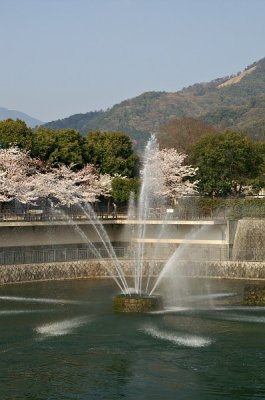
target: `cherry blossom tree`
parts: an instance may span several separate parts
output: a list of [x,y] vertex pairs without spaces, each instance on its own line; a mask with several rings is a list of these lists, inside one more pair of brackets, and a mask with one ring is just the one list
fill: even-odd
[[96,201],[101,195],[106,197],[110,196],[111,190],[112,189],[111,184],[113,178],[108,174],[100,174],[97,170],[93,164],[87,164],[86,166],[76,173],[75,178],[75,184],[80,188],[83,201],[91,203]]
[[67,205],[82,203],[94,203],[101,196],[107,196],[110,194],[111,186],[111,176],[99,174],[94,166],[88,163],[84,168],[77,172],[72,171],[71,166],[62,166],[53,169],[49,172],[39,177],[42,181],[42,183],[37,185],[42,190],[41,197],[52,198],[57,199],[60,204]]
[[47,168],[43,163],[36,159],[32,159],[29,155],[27,151],[18,149],[17,147],[11,147],[7,149],[0,149],[0,202],[7,202],[15,199],[23,203],[34,203],[41,198],[48,198],[57,200],[58,204],[67,205],[76,204],[82,202],[94,202],[102,195],[108,196],[111,189],[111,177],[108,175],[103,175],[99,174],[93,165],[87,165],[78,172],[74,172],[71,166],[61,166],[58,168]]
[[196,175],[197,168],[193,168],[192,166],[183,164],[187,156],[182,153],[180,153],[174,148],[159,150],[158,145],[154,144],[148,152],[144,161],[144,166],[142,174],[147,174],[148,178],[147,181],[151,191],[158,197],[164,197],[173,202],[178,198],[186,195],[190,195],[196,193],[197,181],[193,181],[189,180]]
[[[111,184],[112,178],[107,174],[101,175],[92,164],[88,164],[78,171],[73,171],[73,166],[61,166],[57,168],[47,168],[40,160],[31,158],[26,150],[21,150],[16,147],[11,147],[7,149],[0,149],[0,202],[7,202],[15,199],[25,204],[29,203],[34,204],[39,198],[45,198],[55,200],[58,204],[67,205],[82,203],[94,203],[101,196],[109,196],[111,192]],[[196,175],[196,169],[190,166],[183,165],[186,155],[179,153],[174,149],[164,149],[160,151],[155,145],[148,154],[145,164],[148,163],[148,170],[150,190],[158,196],[162,196],[167,198],[172,201],[181,196],[196,193],[196,182],[192,182],[188,179]]]
[[162,194],[168,198],[172,201],[179,197],[186,195],[191,195],[197,193],[197,185],[198,181],[191,181],[190,178],[194,177],[198,169],[188,165],[183,164],[187,156],[182,153],[178,153],[176,149],[172,148],[167,149],[163,149],[159,151],[159,155],[162,175],[163,177],[163,190]]
[[55,200],[60,204],[69,206],[74,204],[85,203],[94,203],[101,196],[108,196],[111,189],[111,177],[107,175],[102,175],[98,173],[94,166],[90,165],[86,165],[84,168],[77,172],[72,171],[71,166],[61,166],[58,168],[54,168],[44,173],[37,173],[34,177],[35,186],[33,189],[33,197],[38,198],[49,198]]
[[27,151],[25,150],[21,150],[17,147],[11,147],[7,149],[0,149],[0,202],[7,202],[16,199],[22,202],[31,202],[36,200],[36,199],[30,189],[32,181],[32,176],[38,168],[38,161],[31,159]]

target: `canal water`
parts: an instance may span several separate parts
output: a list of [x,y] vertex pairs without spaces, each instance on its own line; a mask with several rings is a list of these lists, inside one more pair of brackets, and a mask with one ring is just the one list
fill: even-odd
[[0,400],[61,400],[74,399],[83,400],[104,399],[108,400],[131,399],[203,400],[212,399],[265,399],[265,307],[242,307],[242,283],[216,281],[206,285],[207,293],[195,289],[203,285],[192,283],[192,289],[187,295],[186,302],[165,305],[165,311],[143,315],[119,315],[112,312],[113,298],[118,292],[110,280],[78,280],[72,281],[32,283],[0,287]]

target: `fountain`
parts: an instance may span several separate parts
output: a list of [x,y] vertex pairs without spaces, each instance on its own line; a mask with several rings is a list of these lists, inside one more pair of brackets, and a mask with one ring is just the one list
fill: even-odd
[[123,293],[116,296],[114,302],[114,310],[117,312],[146,312],[158,310],[163,308],[161,296],[154,293],[154,290],[150,286],[150,279],[154,267],[149,268],[145,277],[146,283],[145,289],[143,288],[144,280],[144,267],[145,247],[146,223],[150,216],[150,210],[161,205],[163,201],[161,197],[156,194],[155,187],[162,187],[162,182],[161,169],[157,158],[158,150],[158,144],[154,135],[152,135],[146,147],[143,160],[142,184],[137,206],[135,208],[135,202],[131,201],[128,213],[128,223],[130,223],[129,218],[133,218],[134,226],[136,226],[137,245],[135,249],[134,260],[133,287]]
[[[114,279],[121,292],[115,297],[114,304],[114,310],[117,312],[145,312],[158,310],[162,308],[162,300],[161,296],[154,293],[156,283],[151,288],[151,277],[154,271],[154,265],[152,265],[148,272],[144,271],[145,251],[145,238],[147,221],[150,217],[149,213],[151,209],[162,205],[163,200],[161,196],[156,194],[154,188],[161,188],[162,184],[161,170],[157,156],[158,152],[158,144],[154,136],[151,136],[145,151],[143,163],[143,169],[142,184],[139,198],[137,208],[132,200],[128,213],[128,225],[131,218],[136,228],[137,243],[134,254],[134,265],[132,273],[133,277],[133,287],[129,287],[125,274],[115,253],[107,233],[90,205],[80,206],[81,210],[92,224],[111,262],[102,258],[94,245],[86,236],[80,227],[76,224],[74,224],[75,229],[85,241],[92,252],[101,262],[110,276]],[[143,287],[146,280],[145,288]]]
[[[55,219],[59,216],[58,221],[54,224],[38,222],[40,229],[33,229],[36,234],[36,245],[42,245],[43,241],[42,233],[47,231],[49,243],[54,247],[70,243],[69,248],[77,250],[67,256],[67,249],[63,249],[63,257],[57,260],[56,253],[53,248],[46,254],[42,252],[45,257],[36,257],[37,261],[46,265],[35,267],[36,272],[32,273],[33,268],[29,265],[22,268],[7,269],[8,279],[2,282],[15,280],[20,281],[94,276],[108,276],[114,280],[120,292],[114,300],[114,310],[121,312],[144,312],[162,308],[162,298],[156,293],[158,289],[166,305],[177,304],[173,295],[179,295],[183,290],[187,280],[183,278],[184,284],[180,284],[182,278],[176,278],[176,271],[185,276],[186,265],[184,269],[180,259],[190,260],[195,255],[190,250],[189,241],[196,242],[196,237],[190,237],[190,225],[196,226],[195,236],[199,234],[203,240],[202,229],[199,224],[190,224],[173,220],[167,210],[161,194],[165,192],[163,186],[164,178],[160,162],[160,155],[155,137],[151,137],[146,148],[143,160],[142,185],[137,204],[131,198],[127,219],[124,228],[129,230],[119,237],[120,228],[123,221],[100,221],[90,204],[84,205],[76,204],[72,211],[76,212],[79,206],[78,220],[73,220],[64,209],[58,208],[50,201],[50,207]],[[119,253],[115,253],[113,246],[114,241],[126,243],[123,248],[127,246],[128,261],[119,258]],[[76,246],[81,236],[82,242],[81,247],[86,249],[79,258],[79,251]],[[91,269],[87,267],[87,262],[74,262],[85,259],[90,260]],[[57,266],[56,261],[67,262],[67,265]],[[183,243],[175,249],[175,255],[171,254],[176,247],[175,243]],[[190,269],[192,264],[187,260]],[[26,241],[22,245],[26,247]],[[50,267],[49,262],[53,263]]]
[[[88,204],[84,206],[79,206],[82,212],[91,223],[109,259],[102,258],[98,250],[78,225],[71,220],[76,230],[82,237],[93,254],[99,259],[101,264],[113,279],[121,291],[114,299],[114,312],[130,312],[137,313],[161,310],[163,308],[163,304],[161,295],[156,293],[157,288],[161,281],[175,262],[179,252],[178,250],[165,262],[162,269],[157,270],[157,263],[160,239],[164,239],[164,235],[167,225],[165,220],[169,217],[168,213],[163,213],[166,215],[153,215],[154,210],[165,210],[163,195],[163,178],[160,164],[158,143],[154,135],[152,135],[146,147],[143,158],[142,183],[137,205],[133,198],[130,201],[127,219],[127,227],[133,228],[133,232],[134,248],[132,253],[133,265],[129,274],[127,267],[126,275],[116,255],[109,237],[102,224],[97,217],[92,207]],[[148,255],[146,245],[148,234],[148,229],[154,222],[152,218],[159,219],[159,224],[155,225],[161,230],[156,232],[155,239],[155,243]],[[180,250],[187,247],[185,246],[180,247]],[[148,267],[145,265],[148,258]]]

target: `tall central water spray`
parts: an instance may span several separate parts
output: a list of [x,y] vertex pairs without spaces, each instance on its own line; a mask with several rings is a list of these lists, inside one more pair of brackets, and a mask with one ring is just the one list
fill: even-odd
[[[142,312],[156,310],[162,307],[161,297],[156,295],[151,295],[147,289],[150,280],[150,276],[145,276],[147,284],[143,290],[144,265],[145,257],[145,242],[147,225],[152,216],[150,211],[162,206],[162,196],[158,193],[162,193],[163,179],[159,155],[159,150],[157,141],[154,135],[152,135],[146,147],[143,158],[142,179],[142,183],[139,198],[136,207],[134,202],[130,202],[128,214],[128,224],[133,217],[134,221],[134,225],[136,228],[134,233],[136,242],[134,256],[134,286],[128,295],[120,295],[115,298],[115,310],[121,312]],[[153,273],[151,268],[149,274]]]
[[[100,252],[78,224],[69,219],[74,225],[76,231],[83,239],[94,256],[100,259],[102,265],[114,280],[121,291],[121,299],[133,299],[135,304],[138,300],[144,302],[139,305],[139,311],[144,311],[148,309],[158,308],[161,302],[157,301],[157,296],[152,295],[151,290],[147,290],[152,270],[149,269],[149,277],[144,270],[146,229],[152,215],[150,215],[151,210],[161,207],[163,199],[161,194],[163,191],[163,178],[161,168],[158,143],[153,134],[148,142],[144,153],[142,167],[142,183],[139,198],[136,206],[131,204],[128,214],[128,218],[134,219],[136,247],[135,245],[133,274],[134,282],[130,289],[123,269],[116,255],[108,235],[103,225],[92,208],[89,204],[85,206],[79,205],[80,208],[92,225],[97,236],[108,256],[108,259],[102,258]],[[143,278],[147,278],[147,284],[143,290]]]
[[141,189],[136,212],[135,212],[138,224],[137,225],[137,243],[135,255],[135,262],[134,281],[135,293],[140,294],[143,292],[143,270],[145,250],[145,242],[147,222],[153,216],[149,215],[151,210],[161,206],[162,197],[159,194],[163,185],[163,179],[160,165],[158,144],[154,135],[152,135],[146,147],[143,160],[142,181]]

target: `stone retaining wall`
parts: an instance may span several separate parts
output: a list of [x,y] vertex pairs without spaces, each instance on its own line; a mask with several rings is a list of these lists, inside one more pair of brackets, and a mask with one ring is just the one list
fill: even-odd
[[[80,261],[56,263],[36,264],[10,265],[4,265],[0,266],[0,285],[6,284],[22,282],[50,280],[89,278],[109,277],[110,274],[117,275],[114,267],[109,260],[103,261],[88,260],[90,261]],[[265,280],[265,262],[222,261],[197,262],[191,261],[179,261],[174,268],[174,276],[176,272],[183,276],[198,277],[209,277],[233,279],[260,280]],[[151,261],[146,261],[143,270],[143,275],[147,275],[150,268],[153,276],[157,276],[164,264],[162,261],[157,261],[153,267]],[[121,260],[121,266],[126,276],[132,276],[133,272],[134,264],[132,260]]]
[[184,262],[180,263],[180,273],[184,275],[190,276],[226,278],[230,279],[234,278],[239,279],[252,279],[265,280],[265,261],[260,262],[256,261],[209,261],[207,262]]
[[0,266],[0,284],[24,282],[34,281],[53,280],[68,279],[87,278],[106,277],[110,275],[108,273],[99,262],[88,262],[80,261],[78,262],[47,263],[43,264],[32,264],[10,265],[4,265]]
[[254,252],[255,252],[264,259],[264,252],[265,230],[265,219],[243,219],[238,221],[237,226],[233,248],[233,260],[253,260]]

